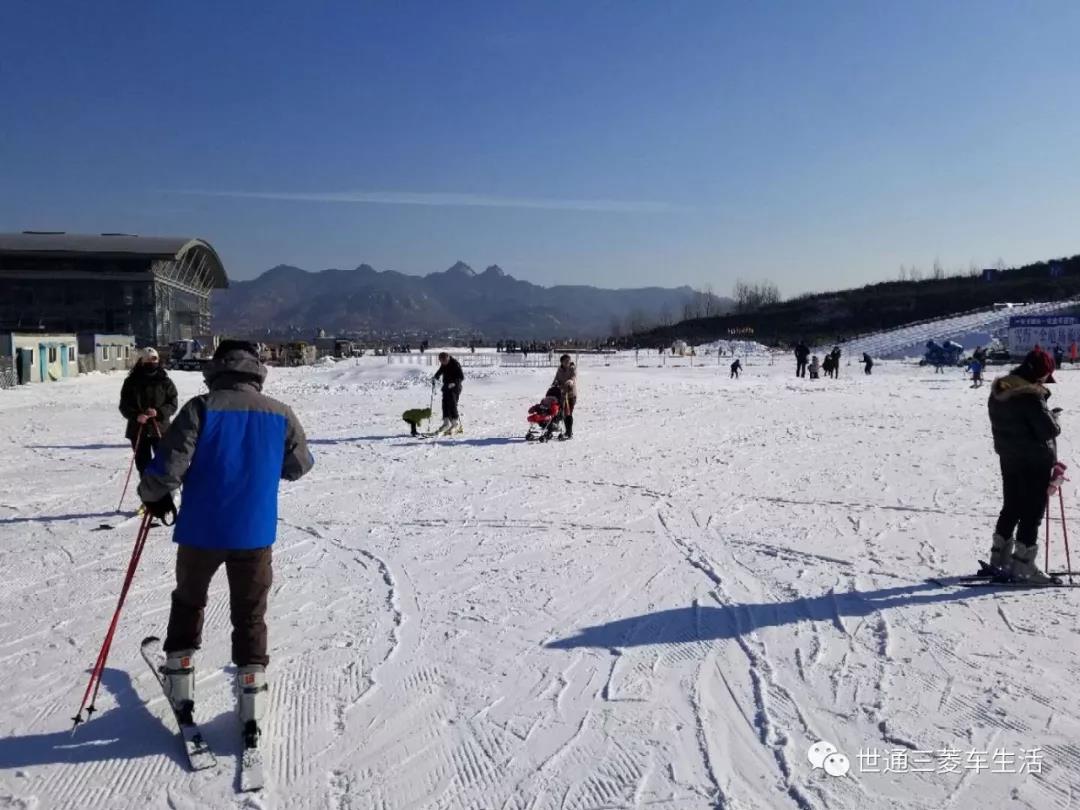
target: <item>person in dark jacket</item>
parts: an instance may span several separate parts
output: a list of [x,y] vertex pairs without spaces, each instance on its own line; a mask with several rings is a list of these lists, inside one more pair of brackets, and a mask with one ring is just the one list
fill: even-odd
[[871,375],[874,362],[870,355],[864,352],[863,358],[864,368],[864,373],[867,375]]
[[797,363],[796,374],[797,377],[805,377],[807,368],[808,359],[810,355],[810,350],[802,340],[795,346],[795,354]]
[[126,437],[131,443],[135,456],[135,466],[141,477],[149,464],[178,407],[178,395],[176,387],[160,363],[157,351],[151,347],[143,351],[142,355],[125,380],[121,390],[119,410],[127,420]]
[[740,359],[736,358],[730,366],[730,378],[738,378],[740,374],[742,369],[742,365]]
[[840,347],[835,345],[831,353],[832,363],[832,376],[838,379],[839,377],[839,373],[841,353]]
[[203,374],[210,391],[187,402],[160,443],[159,450],[137,490],[149,513],[163,521],[175,511],[172,493],[183,485],[183,503],[175,520],[174,541],[177,545],[176,580],[165,643],[165,691],[174,707],[183,714],[194,709],[194,652],[200,647],[204,613],[209,585],[217,569],[224,564],[229,582],[233,660],[237,667],[236,677],[240,717],[246,746],[257,744],[268,700],[265,668],[269,662],[265,616],[272,577],[272,548],[276,535],[279,480],[295,481],[308,472],[315,463],[307,447],[304,431],[290,407],[260,393],[268,370],[260,362],[257,348],[248,342],[228,340],[221,343]]
[[1044,583],[1052,579],[1037,568],[1038,533],[1045,507],[1052,469],[1057,461],[1056,439],[1060,432],[1056,410],[1051,412],[1047,404],[1050,393],[1044,385],[1052,376],[1054,369],[1053,360],[1045,351],[1036,350],[1029,353],[1021,364],[1008,375],[994,380],[988,402],[988,406],[995,450],[999,457],[1003,489],[1003,504],[994,532],[989,562],[996,574],[1007,575],[1017,580]]
[[464,373],[459,362],[444,351],[438,355],[440,367],[431,380],[433,386],[442,378],[442,403],[443,423],[436,432],[442,434],[459,433],[463,432],[458,409],[458,405],[464,378]]

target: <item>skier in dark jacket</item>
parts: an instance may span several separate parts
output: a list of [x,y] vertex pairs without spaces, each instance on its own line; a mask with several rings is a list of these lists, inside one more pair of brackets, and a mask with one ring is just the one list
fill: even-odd
[[165,643],[165,692],[179,713],[192,712],[194,705],[194,652],[199,648],[209,584],[217,569],[224,563],[229,583],[233,662],[237,665],[236,678],[240,716],[246,747],[257,744],[268,702],[265,668],[268,662],[265,616],[272,577],[272,546],[276,535],[279,480],[297,481],[314,465],[302,427],[289,407],[260,393],[268,369],[260,363],[257,347],[243,341],[227,340],[221,343],[204,373],[210,392],[187,401],[161,443],[159,451],[137,490],[149,513],[163,521],[175,511],[172,493],[183,485],[183,502],[176,519],[174,540],[177,544],[176,581]]
[[802,340],[795,346],[795,354],[797,363],[796,374],[797,377],[805,377],[807,368],[808,359],[810,355],[810,350]]
[[870,355],[864,352],[863,356],[864,370],[865,375],[871,375],[874,362]]
[[1052,580],[1036,566],[1039,528],[1045,508],[1052,469],[1057,460],[1056,439],[1060,432],[1056,412],[1049,409],[1047,403],[1050,393],[1043,383],[1052,382],[1053,360],[1046,352],[1038,349],[1029,353],[1021,364],[1008,375],[993,381],[988,405],[995,450],[999,457],[1003,488],[1003,505],[994,531],[990,559],[994,573],[1008,575],[1017,580],[1044,583]]
[[839,377],[839,373],[841,353],[840,347],[835,345],[831,353],[833,376],[838,379]]
[[740,359],[736,358],[730,366],[730,378],[738,378],[740,374],[742,369],[742,365]]
[[444,351],[438,355],[440,367],[431,380],[433,386],[442,378],[442,403],[443,423],[435,433],[446,435],[463,432],[458,409],[458,404],[464,379],[464,373],[459,362]]
[[178,407],[178,395],[176,387],[160,364],[157,351],[151,347],[143,351],[142,355],[125,380],[121,390],[119,410],[127,420],[126,437],[130,442],[135,453],[135,466],[141,477],[149,464]]

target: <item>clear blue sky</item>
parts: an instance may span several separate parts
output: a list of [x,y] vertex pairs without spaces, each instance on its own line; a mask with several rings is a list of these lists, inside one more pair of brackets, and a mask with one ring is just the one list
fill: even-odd
[[736,277],[773,279],[786,295],[895,277],[900,265],[1019,263],[1080,252],[1080,47],[1080,2],[1053,2],[611,2],[193,2],[5,0],[0,12],[0,230],[45,229],[200,235],[218,247],[233,278],[248,278],[280,262],[312,269],[370,264],[416,274],[443,269],[459,258],[480,269],[491,263],[537,283],[587,282],[611,286],[690,283],[728,291]]

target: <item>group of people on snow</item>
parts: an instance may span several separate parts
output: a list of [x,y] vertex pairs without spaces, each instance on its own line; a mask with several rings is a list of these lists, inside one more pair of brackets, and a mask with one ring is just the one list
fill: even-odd
[[[804,341],[800,340],[796,345],[794,351],[796,362],[796,376],[804,379],[809,371],[809,379],[819,379],[822,371],[829,377],[838,378],[840,365],[841,349],[835,345],[831,352],[825,355],[823,363],[816,355],[812,355],[810,350]],[[873,362],[869,355],[864,353],[865,374],[870,374]]]
[[[167,524],[175,520],[176,580],[163,650],[167,656],[162,670],[164,690],[178,716],[190,718],[194,707],[195,653],[199,649],[209,585],[216,571],[224,565],[228,578],[238,710],[246,745],[257,744],[268,704],[266,669],[269,660],[265,617],[272,578],[272,546],[276,537],[279,480],[297,480],[312,468],[314,460],[308,449],[303,428],[290,407],[260,393],[267,373],[256,346],[245,341],[223,340],[203,373],[210,392],[192,398],[178,411],[176,389],[153,349],[146,349],[122,386],[120,405],[141,477],[138,494],[149,517]],[[183,505],[178,515],[173,495],[183,484]]]
[[[268,706],[266,668],[269,661],[265,617],[272,578],[272,546],[275,541],[279,480],[298,480],[314,466],[303,429],[290,407],[261,393],[267,372],[253,343],[228,339],[220,344],[203,373],[209,390],[178,408],[177,390],[153,348],[145,351],[122,385],[120,407],[141,479],[137,492],[149,516],[166,523],[175,518],[174,540],[177,544],[176,587],[172,592],[163,671],[166,694],[176,711],[190,714],[194,707],[195,653],[199,649],[209,584],[216,571],[224,565],[229,582],[232,625],[232,657],[236,667],[238,706],[245,736],[257,738]],[[988,402],[994,448],[999,457],[1004,501],[994,530],[988,565],[990,575],[1037,585],[1055,581],[1037,567],[1038,533],[1052,477],[1064,473],[1056,453],[1059,409],[1047,407],[1056,360],[1047,352],[1037,347],[1009,374],[994,381]],[[459,406],[465,375],[459,361],[442,351],[431,387],[442,384],[442,433],[462,433]],[[569,355],[563,354],[550,387],[558,392],[565,438],[572,438],[577,394],[577,371]],[[797,376],[817,377],[821,365],[802,342],[796,348]],[[826,374],[838,374],[840,351],[837,347],[824,358]],[[183,485],[184,503],[178,515],[173,496]],[[731,365],[731,377],[737,377],[742,364],[737,358]],[[873,362],[865,355],[866,374]]]

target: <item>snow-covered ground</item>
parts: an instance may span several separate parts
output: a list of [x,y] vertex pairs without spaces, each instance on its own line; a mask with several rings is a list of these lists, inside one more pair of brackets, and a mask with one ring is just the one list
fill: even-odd
[[[163,698],[136,650],[142,636],[165,631],[174,552],[165,529],[152,533],[114,644],[96,717],[71,737],[71,722],[122,581],[135,530],[93,531],[115,508],[129,454],[116,404],[122,377],[101,375],[0,393],[0,662],[0,807],[47,808],[742,808],[1066,808],[1080,801],[1080,592],[1003,592],[935,584],[926,577],[967,572],[988,543],[999,493],[982,391],[973,391],[963,376],[885,362],[867,379],[857,365],[844,365],[841,380],[796,380],[792,361],[751,360],[739,381],[714,365],[642,368],[629,364],[583,369],[575,440],[545,445],[524,444],[526,410],[545,393],[550,369],[475,369],[463,392],[464,438],[410,441],[399,412],[428,403],[427,369],[370,362],[272,371],[268,392],[292,404],[307,428],[318,465],[305,480],[284,486],[270,611],[272,706],[268,737],[271,786],[258,797],[234,793],[236,746],[224,576],[214,582],[198,666],[197,713],[220,760],[217,772],[187,773]],[[1054,401],[1065,408],[1062,456],[1071,457],[1079,377],[1061,372]],[[853,765],[845,778],[812,768],[806,752],[819,739],[834,743]],[[202,389],[198,375],[175,374],[184,399]]]

